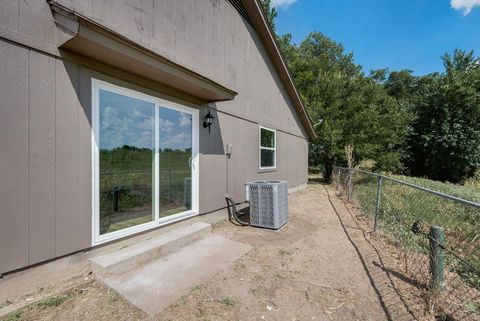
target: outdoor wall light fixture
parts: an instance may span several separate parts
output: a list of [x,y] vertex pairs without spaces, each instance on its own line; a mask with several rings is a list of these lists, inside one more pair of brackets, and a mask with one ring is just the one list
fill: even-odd
[[208,127],[209,133],[210,135],[210,128],[213,123],[215,117],[211,114],[210,109],[206,115],[205,115],[203,123],[203,127],[206,128]]

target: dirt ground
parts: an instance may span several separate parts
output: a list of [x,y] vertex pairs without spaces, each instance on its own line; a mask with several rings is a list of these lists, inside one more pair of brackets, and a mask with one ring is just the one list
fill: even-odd
[[[290,221],[280,232],[248,227],[239,227],[225,221],[214,226],[213,232],[237,241],[252,245],[254,249],[204,284],[193,285],[190,292],[154,318],[148,316],[131,305],[115,293],[98,284],[91,275],[84,283],[58,296],[52,297],[7,316],[7,320],[224,320],[424,320],[421,303],[414,308],[409,305],[416,300],[407,298],[399,289],[398,282],[408,284],[408,279],[402,278],[401,256],[388,246],[379,251],[367,230],[368,225],[358,221],[336,197],[331,187],[313,183],[304,190],[291,195],[289,199]],[[381,253],[389,253],[384,258]]]

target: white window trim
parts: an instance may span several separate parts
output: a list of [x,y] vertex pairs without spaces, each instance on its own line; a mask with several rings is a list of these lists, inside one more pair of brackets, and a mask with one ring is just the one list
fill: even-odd
[[[92,133],[91,131],[92,152],[92,246],[97,245],[163,225],[170,224],[199,214],[199,110],[172,102],[167,100],[152,96],[133,90],[96,79],[92,79]],[[155,104],[155,119],[158,119],[160,107],[165,107],[170,109],[188,113],[192,115],[192,208],[191,210],[168,216],[163,218],[159,218],[159,177],[155,174],[154,183],[154,192],[156,197],[154,199],[154,220],[146,223],[106,234],[100,235],[99,224],[100,217],[99,208],[99,146],[98,142],[99,132],[99,94],[101,89],[107,90],[116,93]],[[155,173],[159,173],[159,122],[155,120]]]
[[[277,165],[276,158],[277,154],[276,150],[277,142],[276,136],[277,138],[277,130],[262,126],[259,126],[259,169],[261,170],[265,170],[276,169],[276,163]],[[262,167],[261,164],[261,151],[262,149],[267,150],[273,150],[274,152],[274,165],[272,166],[266,167]],[[274,133],[274,146],[273,148],[269,147],[262,147],[261,144],[261,133],[262,129],[270,131]]]

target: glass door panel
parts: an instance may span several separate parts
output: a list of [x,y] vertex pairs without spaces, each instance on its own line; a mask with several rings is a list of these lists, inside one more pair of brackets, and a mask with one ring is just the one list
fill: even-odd
[[192,114],[164,107],[159,107],[159,157],[159,214],[160,218],[179,213],[188,211],[192,209],[192,139]]
[[100,89],[99,94],[99,226],[100,235],[117,231],[149,222],[155,219],[154,210],[155,136],[155,104],[106,90]]

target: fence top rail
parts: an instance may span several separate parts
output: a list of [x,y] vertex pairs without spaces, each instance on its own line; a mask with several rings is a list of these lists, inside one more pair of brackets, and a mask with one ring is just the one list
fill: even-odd
[[480,208],[480,204],[472,201],[467,200],[454,196],[437,191],[424,187],[417,185],[404,181],[387,176],[359,169],[351,168],[351,169],[344,167],[337,166],[335,167],[344,170],[348,170],[355,171],[374,176],[378,177],[395,182],[399,184],[411,187],[415,189],[423,191],[440,197],[454,201],[459,203],[477,208]]

